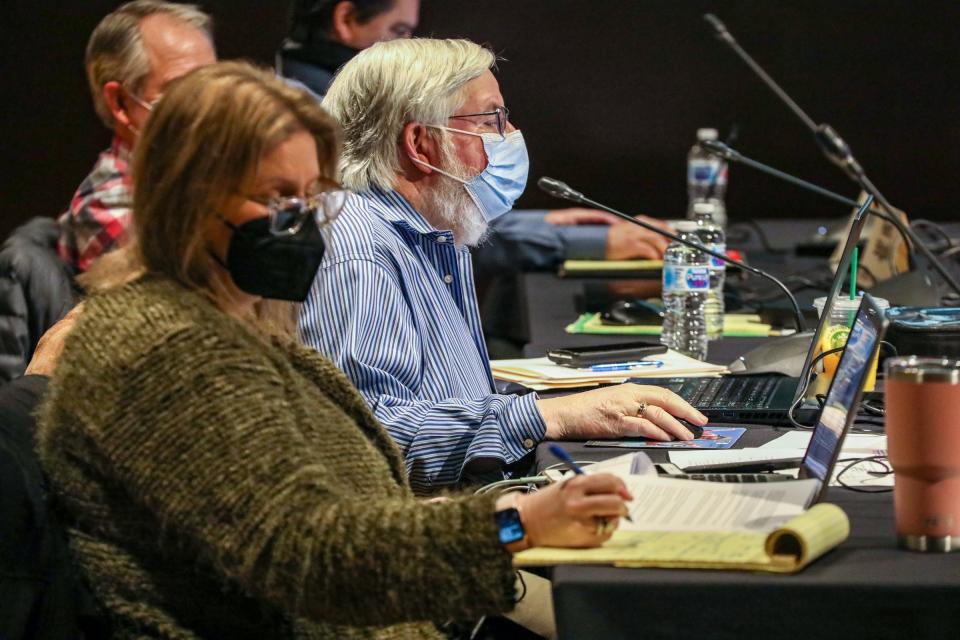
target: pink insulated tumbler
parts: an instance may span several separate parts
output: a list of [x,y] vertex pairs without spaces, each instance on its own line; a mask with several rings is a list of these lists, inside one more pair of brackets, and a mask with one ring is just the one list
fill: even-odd
[[889,359],[886,364],[885,404],[889,459],[895,474],[894,498],[896,526],[899,546],[916,551],[950,552],[960,548],[960,361],[951,359],[911,357]]

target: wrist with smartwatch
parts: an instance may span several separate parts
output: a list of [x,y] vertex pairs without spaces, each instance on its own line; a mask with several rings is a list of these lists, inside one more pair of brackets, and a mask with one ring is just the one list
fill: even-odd
[[499,541],[508,552],[515,553],[527,549],[532,546],[524,524],[518,494],[512,493],[498,499],[493,516],[497,527]]

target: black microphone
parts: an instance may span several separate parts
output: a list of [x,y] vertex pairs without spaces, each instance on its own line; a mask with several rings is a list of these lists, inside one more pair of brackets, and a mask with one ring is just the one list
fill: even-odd
[[718,39],[728,45],[764,82],[780,99],[786,103],[811,131],[815,132],[818,126],[763,69],[738,43],[723,23],[713,14],[707,13],[702,16],[713,28]]
[[[715,15],[707,13],[703,17],[712,27],[718,38],[730,47],[751,69],[797,116],[813,134],[818,145],[829,160],[841,168],[847,176],[863,190],[874,197],[887,216],[879,216],[891,223],[918,248],[930,264],[958,295],[960,295],[960,284],[953,278],[940,261],[916,236],[909,228],[900,221],[891,204],[866,175],[862,167],[855,158],[849,146],[829,124],[816,124],[799,106],[753,59],[738,43],[723,23]],[[878,212],[870,211],[876,216]]]
[[708,13],[702,16],[713,28],[718,39],[727,44],[776,95],[788,106],[814,135],[817,142],[821,149],[828,158],[847,172],[850,176],[862,173],[862,169],[853,156],[849,146],[829,124],[816,124],[806,113],[739,44],[726,27],[715,15]]
[[735,41],[722,21],[720,21],[718,17],[710,13],[703,14],[704,19],[712,25],[716,33],[717,38],[724,41],[736,43]]
[[673,233],[666,231],[646,222],[584,196],[581,192],[575,190],[562,181],[547,177],[541,177],[537,184],[540,189],[552,196],[579,204],[586,204],[592,207],[609,212],[621,218],[672,240],[719,259],[730,265],[771,281],[781,289],[792,304],[798,332],[805,332],[805,326],[799,306],[794,296],[782,282],[770,274],[766,272],[729,257],[723,253],[715,251],[699,243],[685,239]]
[[538,187],[543,191],[554,197],[577,203],[584,203],[584,197],[582,193],[574,190],[570,186],[563,182],[549,177],[544,176],[538,179]]

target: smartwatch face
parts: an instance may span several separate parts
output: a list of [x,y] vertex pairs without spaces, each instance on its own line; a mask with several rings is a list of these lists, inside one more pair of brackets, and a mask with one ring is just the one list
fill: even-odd
[[504,509],[493,514],[499,531],[499,541],[504,545],[523,540],[525,533],[520,517],[519,511],[514,508]]

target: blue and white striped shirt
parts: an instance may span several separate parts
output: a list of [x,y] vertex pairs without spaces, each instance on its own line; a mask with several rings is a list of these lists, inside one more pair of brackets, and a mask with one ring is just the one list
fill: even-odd
[[496,395],[480,324],[469,250],[454,245],[452,232],[436,230],[397,192],[374,190],[350,196],[338,220],[326,230],[327,251],[300,316],[299,328],[303,341],[331,358],[357,386],[403,452],[411,483],[417,491],[458,482],[468,462],[470,472],[516,462],[544,437],[546,427],[533,396]]

